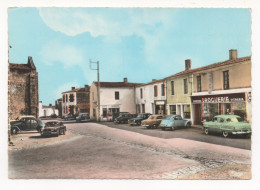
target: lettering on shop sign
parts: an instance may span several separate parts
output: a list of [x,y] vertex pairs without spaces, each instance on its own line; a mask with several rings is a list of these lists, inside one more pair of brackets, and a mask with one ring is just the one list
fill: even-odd
[[208,98],[202,98],[202,102],[205,103],[217,103],[226,102],[230,102],[229,97],[212,97]]

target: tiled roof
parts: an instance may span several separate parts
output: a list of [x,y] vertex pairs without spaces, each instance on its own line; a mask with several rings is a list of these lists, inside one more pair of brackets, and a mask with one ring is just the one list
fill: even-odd
[[138,85],[138,87],[141,86],[143,86],[157,83],[162,82],[166,79],[158,79],[160,80],[155,80],[147,83]]
[[16,64],[10,63],[10,69],[18,69],[27,70],[31,70],[30,66],[27,64]]
[[75,92],[79,91],[79,88],[76,89],[64,92],[62,92],[62,94],[65,93]]
[[[129,87],[134,87],[138,85],[140,85],[140,83],[131,83],[125,82],[127,83],[123,82],[100,82],[100,87],[109,88],[114,88]],[[94,83],[97,87],[97,82],[95,82]]]
[[56,107],[54,106],[47,106],[43,105],[42,108],[47,108],[56,109]]
[[180,72],[165,78],[165,79],[173,77],[175,77],[191,73],[200,71],[214,68],[227,65],[233,64],[237,63],[251,60],[251,56],[247,56],[249,57],[245,57],[232,60],[229,60],[222,62],[215,63],[210,65],[198,68],[192,69],[191,69],[187,71]]

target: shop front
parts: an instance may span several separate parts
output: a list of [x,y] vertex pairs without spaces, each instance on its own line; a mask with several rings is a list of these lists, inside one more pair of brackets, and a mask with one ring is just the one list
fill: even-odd
[[164,100],[155,100],[154,103],[155,101],[154,105],[155,103],[155,114],[166,114],[166,109],[165,111],[166,107],[165,109],[166,103],[166,101]]
[[243,118],[241,119],[248,120],[248,113],[247,108],[246,93],[235,93],[231,94],[210,95],[200,96],[193,96],[191,97],[193,110],[193,118],[194,124],[201,124],[203,120],[204,121],[207,121],[212,120],[213,117],[217,115],[222,115],[231,114],[238,115]]

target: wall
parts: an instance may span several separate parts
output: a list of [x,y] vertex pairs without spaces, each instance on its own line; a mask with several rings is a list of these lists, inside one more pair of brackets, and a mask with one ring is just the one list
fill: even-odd
[[23,64],[25,68],[25,70],[21,68],[17,69],[10,67],[9,72],[9,101],[10,99],[9,111],[11,112],[10,119],[14,119],[21,115],[33,115],[38,118],[38,74],[35,69],[30,69],[29,66],[26,68],[26,64]]

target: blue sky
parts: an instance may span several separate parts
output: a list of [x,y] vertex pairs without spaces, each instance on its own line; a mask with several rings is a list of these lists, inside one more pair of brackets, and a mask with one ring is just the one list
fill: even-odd
[[28,56],[32,56],[39,75],[39,100],[46,104],[52,103],[61,96],[61,92],[68,90],[73,86],[82,87],[86,84],[90,84],[98,79],[95,71],[89,69],[89,60],[100,62],[100,81],[123,81],[123,77],[127,77],[129,82],[145,83],[155,79],[160,79],[184,70],[184,59],[192,59],[192,69],[218,62],[228,60],[228,49],[238,49],[238,57],[251,56],[251,14],[249,9],[212,9],[203,8],[199,9],[157,8],[10,8],[8,12],[9,36],[9,43],[12,47],[9,51],[9,59],[11,63],[26,63]]

